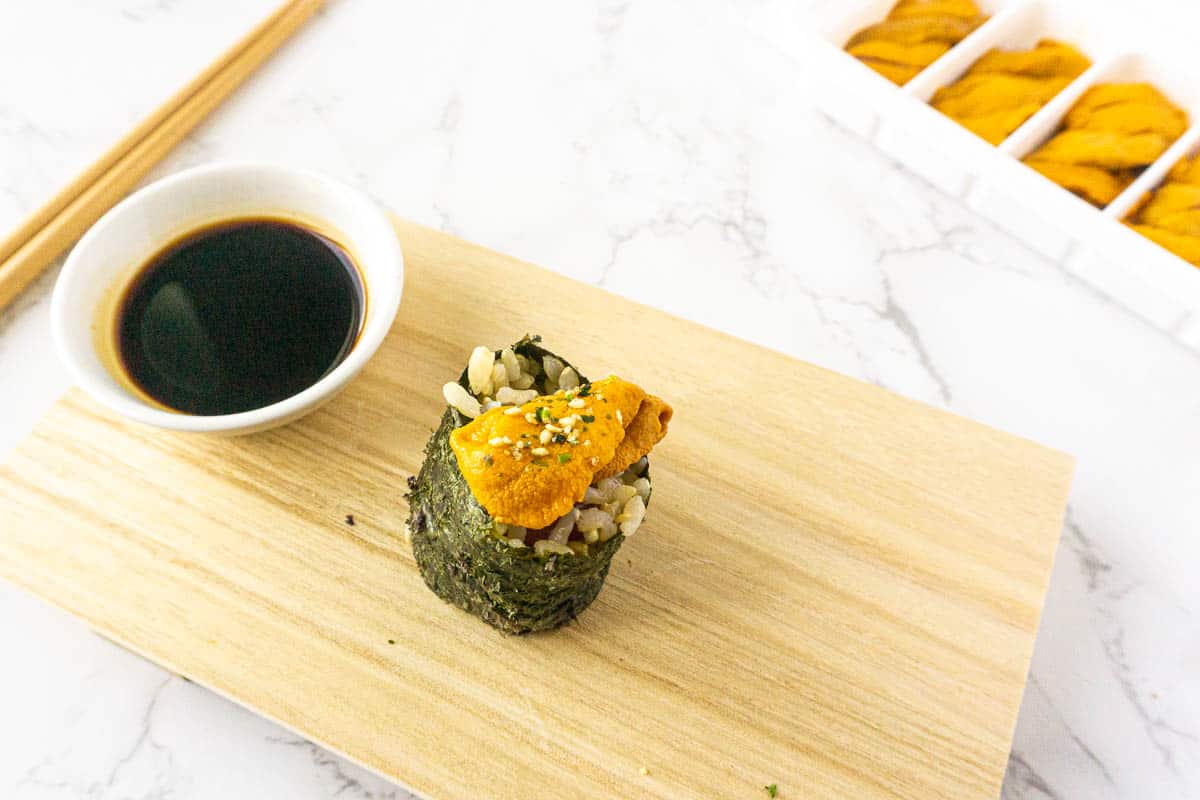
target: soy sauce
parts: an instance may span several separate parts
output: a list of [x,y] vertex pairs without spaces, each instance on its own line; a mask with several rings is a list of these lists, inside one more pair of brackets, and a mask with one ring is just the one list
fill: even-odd
[[192,232],[152,257],[132,282],[121,302],[117,324],[117,349],[125,372],[148,396],[177,411],[200,416],[228,414],[264,407],[296,394],[319,381],[344,359],[356,342],[365,303],[361,281],[349,255],[334,241],[297,224],[269,219],[244,219],[224,222]]

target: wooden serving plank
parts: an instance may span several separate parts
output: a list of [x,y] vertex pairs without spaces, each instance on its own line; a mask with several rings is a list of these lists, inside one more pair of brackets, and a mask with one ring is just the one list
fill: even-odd
[[[399,321],[378,354],[343,394],[320,411],[284,429],[232,440],[165,433],[120,422],[72,390],[48,414],[0,471],[0,576],[81,618],[118,642],[432,798],[747,798],[773,782],[789,798],[995,798],[998,794],[1073,470],[1069,457],[418,226],[398,222],[408,274]],[[442,410],[440,385],[460,372],[473,345],[509,343],[529,330],[595,376],[615,371],[670,400],[676,411],[670,435],[654,453],[655,496],[646,524],[619,552],[601,597],[577,622],[550,634],[506,638],[426,590],[403,536],[405,478],[419,467],[423,446]]]

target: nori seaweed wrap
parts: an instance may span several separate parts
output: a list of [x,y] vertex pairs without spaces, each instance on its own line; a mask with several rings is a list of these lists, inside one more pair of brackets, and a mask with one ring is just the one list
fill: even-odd
[[[414,555],[425,582],[438,595],[506,633],[524,633],[555,628],[579,615],[599,594],[613,557],[626,537],[639,526],[651,491],[647,458],[643,454],[619,472],[593,481],[580,501],[566,500],[568,511],[551,524],[536,530],[499,522],[479,502],[462,471],[452,443],[454,432],[499,405],[509,415],[522,415],[521,404],[549,394],[570,400],[578,393],[586,397],[592,385],[568,362],[540,346],[540,337],[525,337],[510,348],[494,352],[477,347],[457,383],[443,389],[449,405],[425,449],[425,459],[418,475],[409,479],[409,529]],[[546,454],[534,438],[532,450],[523,440],[511,449],[518,460],[527,453]],[[580,434],[569,425],[587,426],[565,415],[572,446]],[[660,403],[661,439],[671,409]],[[563,434],[554,432],[552,441],[566,443]],[[562,453],[557,464],[572,458]],[[598,430],[593,417],[583,416]],[[500,422],[522,423],[517,418]]]

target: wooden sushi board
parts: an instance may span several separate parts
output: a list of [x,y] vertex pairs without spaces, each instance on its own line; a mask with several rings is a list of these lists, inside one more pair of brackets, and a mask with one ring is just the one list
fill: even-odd
[[[199,438],[147,430],[115,420],[74,390],[60,400],[0,470],[0,576],[85,620],[109,638],[427,796],[441,798],[754,798],[775,782],[781,798],[995,798],[999,790],[1073,470],[1069,457],[412,224],[397,223],[408,265],[404,301],[393,333],[361,376],[327,407],[290,427],[241,439]],[[436,598],[423,584],[403,536],[405,485],[442,410],[440,385],[460,372],[472,345],[510,343],[529,330],[595,376],[617,371],[669,399],[677,410],[670,435],[654,454],[655,495],[646,524],[619,552],[601,597],[579,620],[552,634],[508,638]]]

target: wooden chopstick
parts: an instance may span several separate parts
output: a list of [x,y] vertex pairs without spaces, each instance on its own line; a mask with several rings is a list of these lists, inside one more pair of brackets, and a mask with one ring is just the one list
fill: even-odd
[[6,305],[101,216],[133,188],[174,146],[311,17],[324,0],[289,0],[145,120],[0,243],[0,309]]

